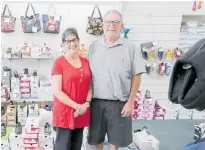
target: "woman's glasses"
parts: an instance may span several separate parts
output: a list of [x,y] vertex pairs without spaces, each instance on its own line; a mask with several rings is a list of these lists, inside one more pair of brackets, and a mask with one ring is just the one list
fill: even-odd
[[79,42],[79,40],[75,38],[76,39],[68,40],[64,40],[64,43],[68,44],[66,45],[71,45],[71,43],[74,43],[75,44]]

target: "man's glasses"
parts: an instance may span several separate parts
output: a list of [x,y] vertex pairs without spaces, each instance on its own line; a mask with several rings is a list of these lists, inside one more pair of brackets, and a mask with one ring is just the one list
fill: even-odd
[[105,23],[104,24],[108,26],[112,24],[115,26],[119,25],[121,22],[122,21],[114,20],[116,21],[107,20],[103,22]]
[[76,44],[77,43],[80,41],[77,39],[73,39],[71,40],[64,40],[64,44],[65,43],[69,45],[72,43]]

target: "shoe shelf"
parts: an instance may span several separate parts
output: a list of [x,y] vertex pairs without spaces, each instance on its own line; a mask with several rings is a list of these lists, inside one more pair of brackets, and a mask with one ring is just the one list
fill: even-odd
[[187,50],[195,43],[199,40],[205,37],[205,15],[199,15],[193,16],[189,15],[186,15],[182,16],[182,21],[180,30],[180,34],[179,45]]
[[29,102],[34,102],[32,101],[37,102],[42,102],[46,101],[51,102],[54,100],[52,99],[47,99],[33,98],[22,98],[20,99],[11,99],[7,101],[3,101],[2,99],[1,103],[10,103],[10,101],[13,101],[15,103],[20,103],[24,101]]

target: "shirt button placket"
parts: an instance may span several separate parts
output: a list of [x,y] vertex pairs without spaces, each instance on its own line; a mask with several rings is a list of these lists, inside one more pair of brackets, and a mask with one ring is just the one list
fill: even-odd
[[80,81],[80,85],[82,83],[83,73],[83,69],[82,68],[80,70],[81,74]]

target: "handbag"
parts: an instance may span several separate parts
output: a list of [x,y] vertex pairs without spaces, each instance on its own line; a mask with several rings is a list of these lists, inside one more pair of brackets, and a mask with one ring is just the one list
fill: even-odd
[[[20,18],[22,23],[22,29],[24,33],[32,33],[39,32],[41,29],[40,21],[38,12],[36,15],[34,8],[32,4],[28,4],[25,14],[25,16],[21,16]],[[27,16],[29,7],[30,5],[33,11],[33,15],[29,16]]]
[[55,10],[53,15],[51,15],[50,11],[52,6],[54,5],[51,4],[48,10],[48,14],[43,14],[42,17],[43,25],[43,29],[44,33],[54,33],[58,34],[60,32],[60,28],[61,16],[57,16],[56,14],[56,10],[53,6],[54,10]]
[[[103,30],[103,26],[102,28],[103,24],[103,19],[100,11],[97,5],[96,5],[93,10],[91,17],[88,17],[88,21],[87,30],[86,28],[87,33],[94,35],[102,35],[104,33]],[[94,13],[97,8],[99,16],[100,17],[95,18],[94,15]]]
[[[12,16],[12,15],[9,9],[7,3],[4,7],[4,10],[1,16],[1,31],[4,32],[13,32],[15,27],[16,22],[16,18]],[[6,9],[7,9],[9,14],[7,15],[5,15]]]

